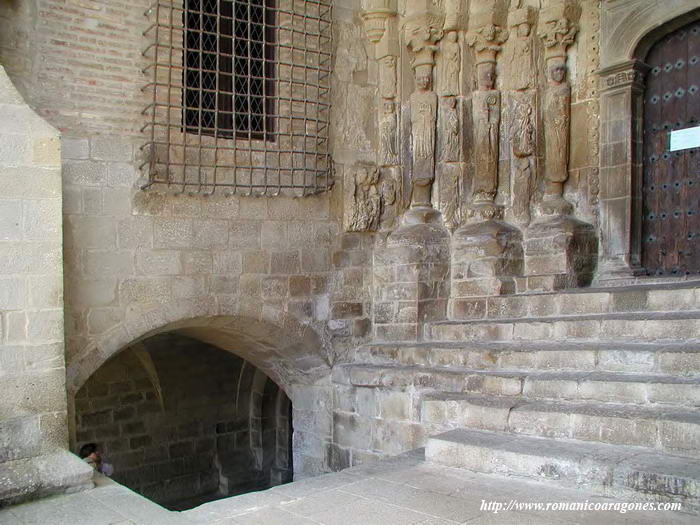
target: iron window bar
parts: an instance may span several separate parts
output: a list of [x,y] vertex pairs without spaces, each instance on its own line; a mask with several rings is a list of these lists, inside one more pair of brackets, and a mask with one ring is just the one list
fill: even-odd
[[327,191],[333,184],[328,141],[330,110],[330,81],[332,57],[331,0],[174,0],[170,2],[158,0],[145,13],[151,22],[143,33],[150,41],[142,53],[149,61],[143,71],[148,80],[143,89],[151,99],[142,111],[148,122],[141,129],[148,139],[142,147],[146,160],[142,166],[148,179],[143,189],[156,188],[179,194],[183,193],[211,195],[219,191],[225,195],[275,196],[280,195],[305,196]]

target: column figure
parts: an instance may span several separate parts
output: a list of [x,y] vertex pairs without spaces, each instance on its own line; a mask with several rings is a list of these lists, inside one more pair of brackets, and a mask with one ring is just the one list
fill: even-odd
[[491,21],[475,30],[469,37],[469,45],[475,49],[477,81],[477,89],[472,96],[474,163],[474,176],[472,188],[472,199],[467,211],[467,217],[477,220],[499,219],[502,215],[502,210],[494,203],[498,186],[499,138],[499,130],[501,114],[501,94],[496,88],[496,63],[497,57],[507,36],[503,30]]
[[542,39],[545,49],[546,73],[548,84],[544,95],[543,114],[545,149],[545,163],[544,172],[545,186],[540,211],[544,215],[561,216],[571,214],[573,206],[563,198],[564,184],[568,178],[571,90],[567,77],[567,48],[574,42],[578,27],[568,18],[567,3],[559,3],[542,12],[542,28],[538,35]]

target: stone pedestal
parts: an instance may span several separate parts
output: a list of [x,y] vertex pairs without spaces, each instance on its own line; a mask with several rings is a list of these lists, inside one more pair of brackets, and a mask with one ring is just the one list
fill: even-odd
[[587,286],[591,283],[597,256],[597,241],[593,226],[571,217],[549,217],[535,222],[528,228],[524,245],[525,261],[525,277],[517,281],[519,291],[550,291],[568,288]]
[[449,232],[439,221],[428,223],[414,223],[405,220],[403,225],[384,240],[378,240],[375,248],[373,270],[375,296],[374,301],[373,320],[374,340],[379,341],[417,341],[422,339],[422,328],[425,321],[445,320],[449,293]]
[[522,235],[518,229],[504,222],[493,219],[463,226],[455,232],[452,242],[451,318],[460,319],[466,308],[474,302],[470,298],[508,294],[515,291],[514,278],[521,275],[523,266]]

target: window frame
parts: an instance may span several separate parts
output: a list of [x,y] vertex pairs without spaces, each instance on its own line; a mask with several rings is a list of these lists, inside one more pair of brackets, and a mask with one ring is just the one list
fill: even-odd
[[[274,102],[275,98],[276,22],[275,0],[260,0],[257,6],[263,11],[261,24],[251,23],[251,0],[184,0],[182,15],[183,38],[182,47],[182,91],[182,128],[185,133],[225,139],[243,139],[275,142]],[[237,4],[247,4],[249,17],[242,32],[250,36],[253,25],[261,25],[263,41],[253,40],[237,33],[237,22],[244,22],[237,17]],[[236,55],[237,38],[247,43],[248,57]],[[205,54],[214,56],[216,66],[213,71],[205,69],[203,63]],[[250,73],[254,60],[262,63],[262,77],[252,77]],[[205,31],[205,16],[215,19],[216,32]],[[260,43],[262,48],[261,58],[253,59],[251,43]],[[205,73],[215,78],[215,89],[203,87]],[[204,94],[213,92],[213,107],[204,108]],[[262,92],[261,96],[251,96],[255,79],[259,81]],[[206,34],[214,38],[215,47],[204,48],[203,41]],[[249,111],[236,111],[238,95],[243,99]],[[261,113],[252,113],[253,98],[260,98]],[[240,73],[236,70],[237,61],[244,62],[247,71]],[[216,12],[206,9],[206,3],[217,5]],[[242,83],[248,85],[239,95],[236,87]],[[202,121],[206,118],[214,123],[210,126],[203,126]],[[197,72],[200,78],[198,83],[189,79],[196,79]],[[190,104],[191,98],[197,99],[198,103]],[[198,45],[190,45],[191,41],[198,41]],[[241,125],[242,121],[247,121],[248,125]],[[212,115],[205,118],[205,112]],[[259,123],[253,124],[256,119]]]

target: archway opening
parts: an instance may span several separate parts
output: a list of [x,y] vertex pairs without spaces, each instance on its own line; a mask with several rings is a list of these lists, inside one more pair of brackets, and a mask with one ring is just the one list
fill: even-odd
[[93,373],[75,394],[76,450],[89,443],[95,443],[102,450],[103,461],[114,465],[113,479],[157,503],[173,510],[184,510],[212,500],[267,488],[292,480],[292,404],[284,390],[252,364],[232,353],[174,332],[168,332],[149,337],[124,349],[108,360]]

